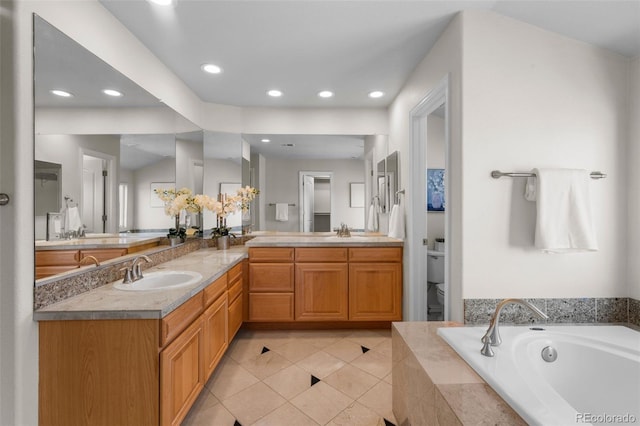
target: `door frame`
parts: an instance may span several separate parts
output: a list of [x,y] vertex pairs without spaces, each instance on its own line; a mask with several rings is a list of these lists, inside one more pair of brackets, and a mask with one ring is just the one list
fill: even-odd
[[[83,176],[83,161],[84,155],[95,157],[106,161],[107,177],[107,182],[105,190],[106,194],[107,212],[106,233],[118,233],[118,207],[117,203],[118,197],[118,187],[115,182],[119,179],[116,175],[116,157],[102,152],[96,151],[82,147],[79,147],[79,181],[82,182]],[[79,202],[82,203],[82,190]]]
[[299,171],[299,182],[298,186],[299,190],[299,228],[300,232],[304,232],[304,207],[303,203],[304,189],[303,182],[305,176],[309,176],[323,178],[328,178],[330,181],[330,229],[333,229],[335,208],[334,197],[335,192],[333,175],[333,171]]
[[[408,227],[411,231],[407,236],[408,257],[407,268],[408,283],[404,301],[404,320],[415,321],[427,321],[427,273],[426,248],[423,244],[423,238],[427,237],[426,212],[426,166],[427,144],[427,117],[441,105],[445,104],[445,171],[445,199],[450,207],[450,187],[449,181],[450,161],[450,134],[449,127],[450,113],[449,84],[450,78],[448,73],[416,105],[410,112],[409,172],[411,185],[410,212],[407,216]],[[451,311],[450,294],[450,275],[449,271],[451,244],[448,240],[451,234],[450,208],[448,206],[445,211],[445,292],[445,320],[449,320]]]

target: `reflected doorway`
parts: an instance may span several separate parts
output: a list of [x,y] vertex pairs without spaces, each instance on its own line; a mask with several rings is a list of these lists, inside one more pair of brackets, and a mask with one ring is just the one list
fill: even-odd
[[301,200],[300,205],[300,232],[329,232],[333,228],[332,219],[332,172],[300,172],[299,199]]

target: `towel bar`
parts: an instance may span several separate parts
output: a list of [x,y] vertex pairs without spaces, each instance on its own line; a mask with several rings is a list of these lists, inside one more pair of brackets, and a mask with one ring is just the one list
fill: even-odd
[[[498,179],[502,177],[533,177],[537,176],[533,173],[525,172],[502,172],[498,170],[493,170],[491,173],[491,178]],[[605,178],[608,176],[600,171],[594,171],[589,174],[592,179],[600,179]]]
[[[288,206],[293,207],[297,206],[295,205],[297,204],[293,204],[289,203]],[[269,206],[274,206],[277,204],[273,203],[269,203]]]

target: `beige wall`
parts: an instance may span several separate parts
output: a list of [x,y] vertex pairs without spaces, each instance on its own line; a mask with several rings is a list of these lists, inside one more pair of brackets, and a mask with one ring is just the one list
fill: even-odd
[[[463,51],[463,194],[463,298],[544,297],[622,297],[627,295],[625,284],[625,242],[626,198],[625,153],[627,132],[628,60],[622,56],[493,13],[474,11],[466,14]],[[524,180],[508,178],[494,180],[489,176],[490,170],[527,171],[535,167],[556,167],[600,170],[608,174],[607,179],[590,182],[594,218],[599,248],[599,252],[570,255],[548,255],[534,250],[535,204],[523,200]]]

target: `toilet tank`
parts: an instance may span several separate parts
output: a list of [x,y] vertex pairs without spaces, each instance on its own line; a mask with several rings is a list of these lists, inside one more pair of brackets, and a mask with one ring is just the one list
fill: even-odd
[[443,252],[431,251],[431,250],[427,252],[427,281],[435,283],[442,283],[445,281],[444,272],[445,257]]

